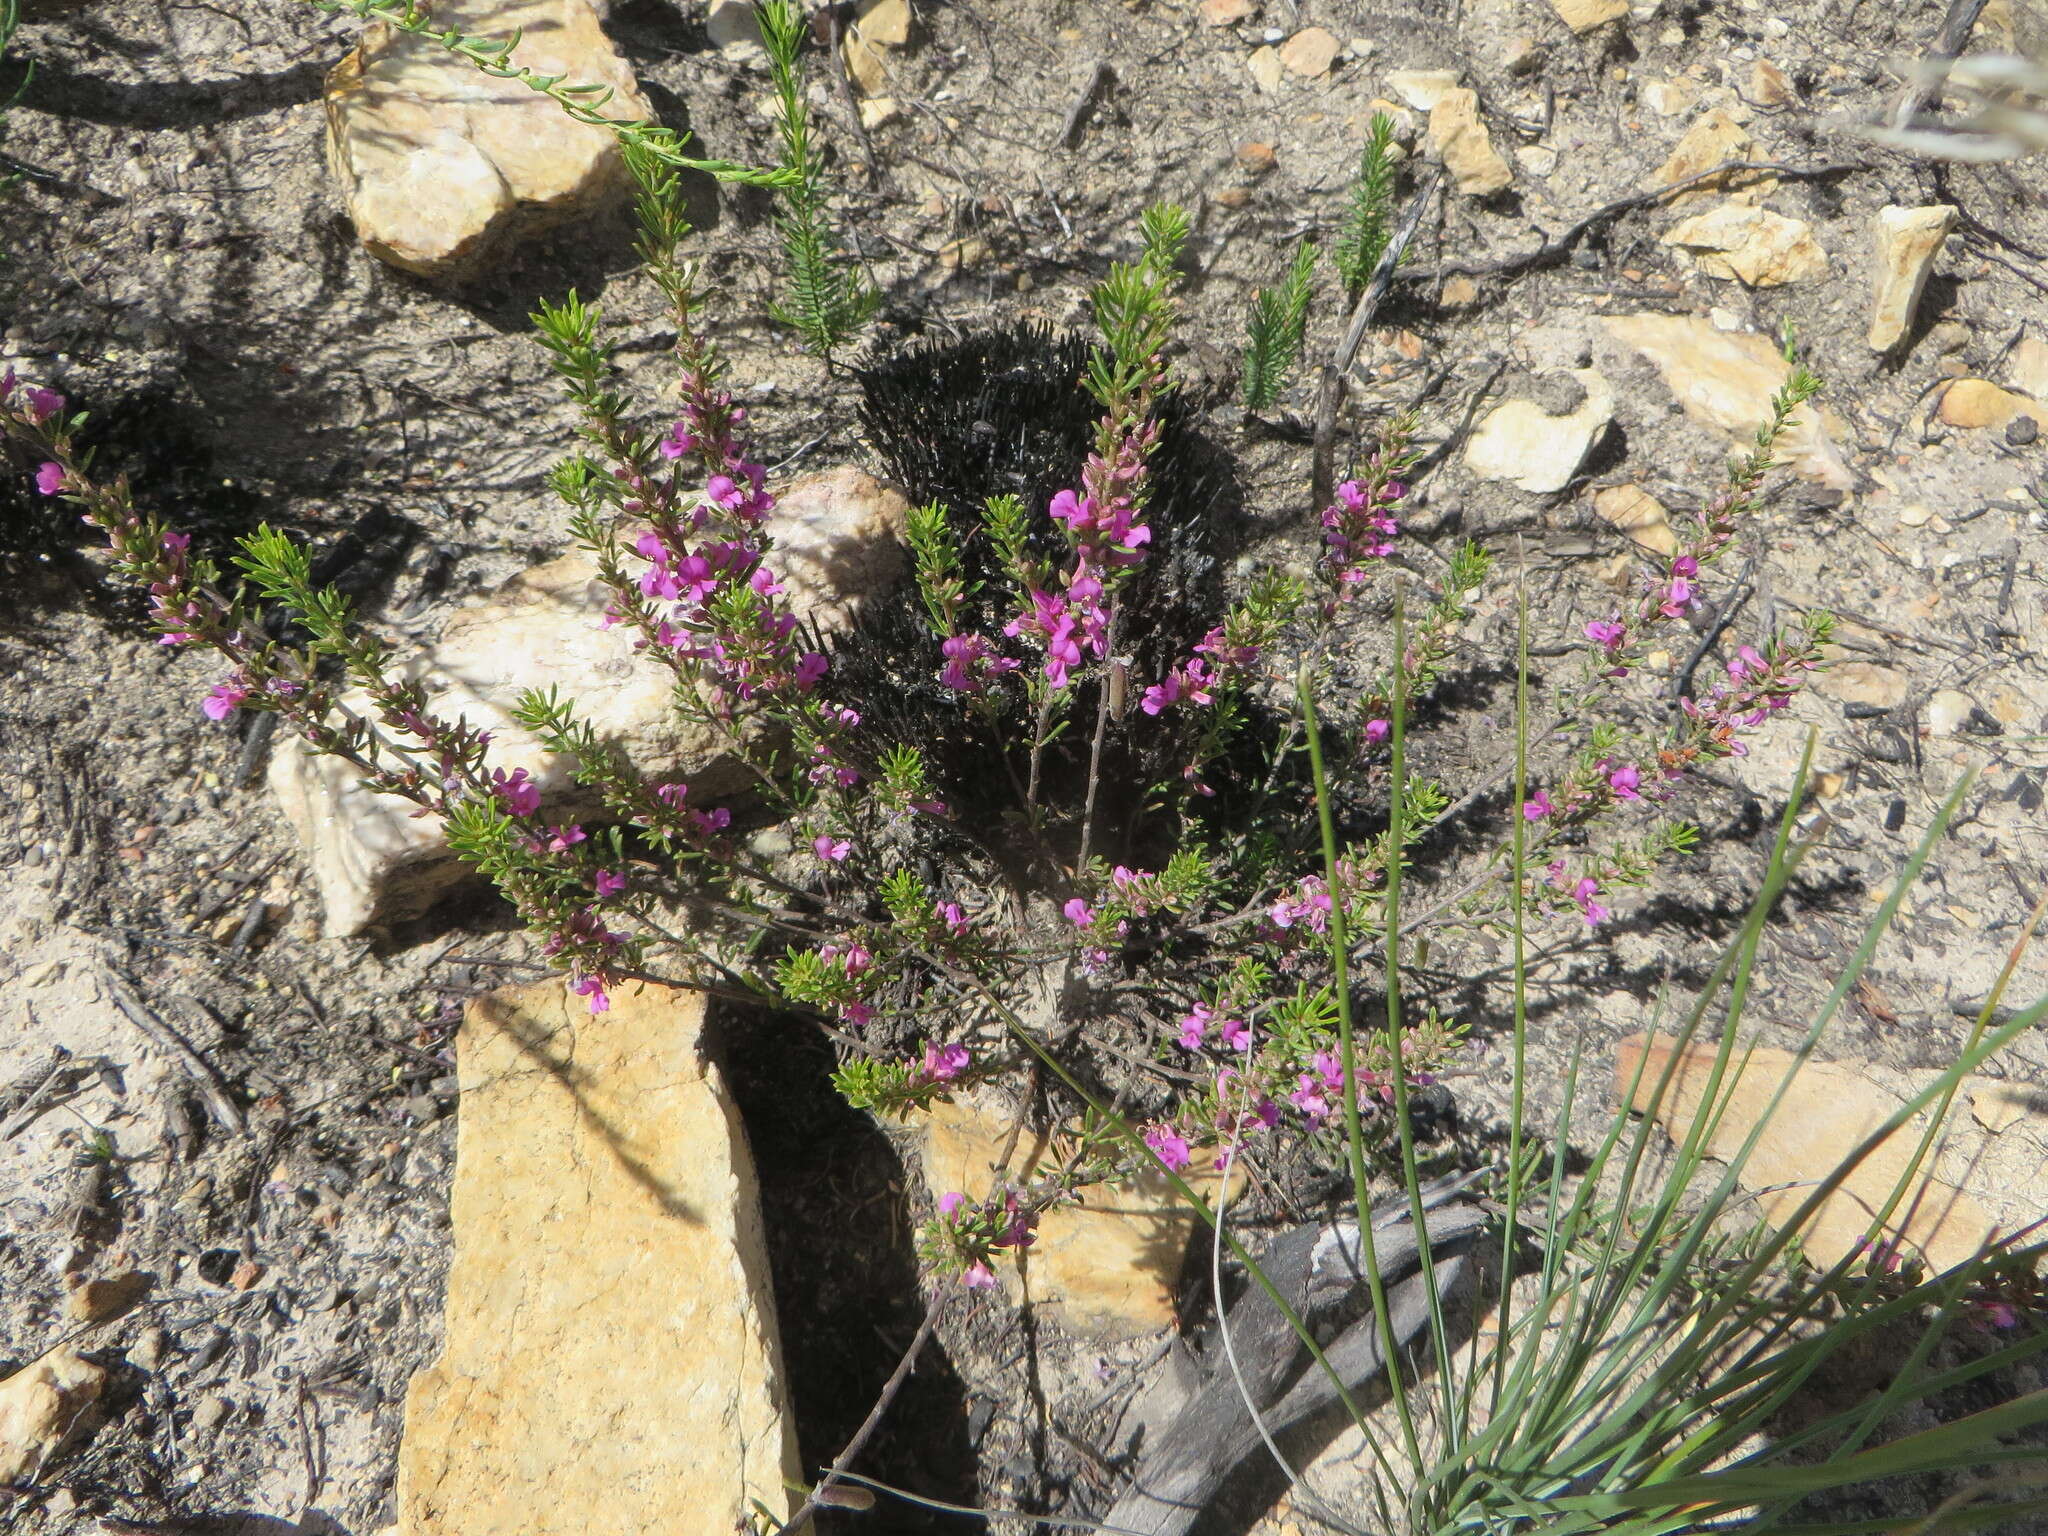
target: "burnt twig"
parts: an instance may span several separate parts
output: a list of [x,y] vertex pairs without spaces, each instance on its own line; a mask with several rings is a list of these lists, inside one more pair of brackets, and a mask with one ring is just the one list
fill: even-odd
[[101,975],[118,1010],[155,1045],[173,1058],[191,1076],[210,1114],[222,1126],[238,1134],[247,1134],[248,1122],[217,1071],[186,1040],[154,1014],[110,964],[102,962]]
[[1311,487],[1311,504],[1319,510],[1330,501],[1334,487],[1334,435],[1348,376],[1370,322],[1391,283],[1393,273],[1419,227],[1425,211],[1442,177],[1437,169],[1416,193],[1401,223],[1380,258],[1355,307],[1346,332],[1330,361],[1323,366],[1315,423]]

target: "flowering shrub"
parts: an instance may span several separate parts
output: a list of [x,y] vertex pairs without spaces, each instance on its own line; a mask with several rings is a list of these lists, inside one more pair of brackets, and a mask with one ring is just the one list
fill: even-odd
[[[499,887],[594,1014],[634,978],[662,979],[808,1010],[840,1045],[839,1089],[856,1105],[899,1117],[993,1079],[1057,1077],[1061,1155],[1025,1178],[942,1195],[921,1247],[935,1275],[980,1288],[1050,1207],[1147,1167],[1173,1174],[1292,1146],[1324,1161],[1339,1157],[1347,1099],[1374,1133],[1458,1051],[1461,1023],[1431,1013],[1364,1041],[1344,1024],[1348,962],[1385,952],[1400,925],[1389,877],[1455,806],[1444,786],[1402,777],[1398,798],[1323,828],[1300,781],[1299,747],[1340,754],[1356,784],[1377,784],[1415,706],[1441,679],[1492,566],[1481,548],[1458,549],[1418,604],[1403,589],[1394,650],[1363,686],[1340,690],[1329,676],[1333,650],[1355,645],[1367,596],[1391,587],[1418,421],[1384,420],[1320,519],[1317,557],[1300,573],[1266,569],[1156,676],[1130,676],[1128,623],[1152,576],[1162,412],[1174,386],[1165,364],[1186,215],[1167,205],[1146,212],[1135,259],[1114,264],[1094,293],[1098,339],[1081,383],[1098,412],[1090,452],[1042,508],[1012,497],[916,508],[908,524],[928,672],[969,728],[995,731],[1013,797],[1008,856],[954,816],[944,764],[919,744],[880,736],[801,632],[776,564],[774,492],[704,330],[673,168],[630,145],[647,269],[669,303],[679,408],[652,422],[616,389],[599,313],[574,297],[536,310],[537,337],[580,415],[579,441],[550,477],[611,598],[604,618],[674,678],[676,706],[750,769],[747,797],[713,805],[681,778],[647,776],[579,719],[575,699],[530,693],[516,711],[603,807],[586,825],[552,820],[532,778],[493,764],[489,734],[439,714],[339,594],[313,585],[305,550],[268,528],[241,542],[233,581],[79,452],[78,417],[50,387],[0,380],[0,426],[34,460],[34,488],[104,533],[164,645],[205,647],[226,667],[196,706],[217,721],[247,710],[280,714],[318,751],[347,759],[371,786],[445,820],[451,845]],[[1796,369],[1752,452],[1633,602],[1585,627],[1580,676],[1562,700],[1583,741],[1520,806],[1523,863],[1496,855],[1428,923],[1493,925],[1519,903],[1595,929],[1693,835],[1669,813],[1700,766],[1741,752],[1819,664],[1826,618],[1745,644],[1663,740],[1639,739],[1609,721],[1612,699],[1662,633],[1681,625],[1759,497],[1775,441],[1815,382]],[[1131,742],[1172,771],[1107,815],[1105,762]],[[792,854],[778,858],[737,835],[734,812],[783,822]],[[259,604],[289,608],[308,640],[278,640]],[[1123,1084],[1112,1107],[1084,1086],[1113,1061]],[[365,714],[338,702],[345,685],[364,690]]]

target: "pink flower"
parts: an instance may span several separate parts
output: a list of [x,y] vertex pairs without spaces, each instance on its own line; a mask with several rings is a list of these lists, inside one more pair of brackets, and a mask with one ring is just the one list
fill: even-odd
[[43,496],[56,496],[63,487],[65,479],[65,472],[62,466],[55,462],[45,462],[38,468],[35,478],[37,488]]
[[1727,663],[1727,672],[1731,679],[1738,682],[1752,676],[1762,677],[1770,671],[1764,659],[1753,646],[1743,645],[1738,650],[1736,657]]
[[671,809],[681,811],[689,789],[686,783],[670,782],[654,786],[652,791],[655,796]]
[[1594,899],[1600,890],[1599,883],[1590,876],[1581,878],[1573,888],[1573,898],[1581,908],[1589,928],[1595,927],[1611,915],[1609,910]]
[[1145,1131],[1142,1139],[1167,1169],[1176,1172],[1186,1168],[1192,1163],[1188,1141],[1169,1127],[1155,1126]]
[[829,671],[829,662],[825,656],[816,652],[807,652],[798,661],[794,674],[796,685],[800,691],[809,691]]
[[1608,784],[1618,799],[1627,800],[1636,800],[1641,798],[1639,790],[1641,779],[1639,768],[1625,763],[1609,774]]
[[531,816],[539,810],[541,800],[540,789],[526,769],[517,767],[508,775],[503,769],[493,770],[491,776],[492,791],[507,811],[516,816]]
[[1063,911],[1068,921],[1076,927],[1084,929],[1093,925],[1096,915],[1084,898],[1075,897],[1065,903]]
[[44,388],[29,388],[23,395],[24,409],[32,425],[39,426],[63,409],[65,400],[63,396]]
[[202,702],[202,711],[211,719],[218,721],[225,720],[239,708],[251,691],[240,679],[240,675],[236,674],[229,679],[215,685]]
[[1591,621],[1584,626],[1585,635],[1611,652],[1619,648],[1626,639],[1626,627],[1616,619]]
[[937,1207],[940,1216],[951,1219],[967,1204],[967,1197],[961,1191],[948,1191],[938,1196]]
[[599,870],[594,874],[593,883],[595,894],[601,899],[607,899],[623,892],[628,884],[624,874],[608,870]]
[[966,1267],[961,1276],[961,1283],[967,1288],[977,1290],[991,1290],[997,1287],[998,1281],[993,1271],[985,1261],[977,1260]]
[[950,935],[956,937],[964,936],[969,930],[970,924],[962,909],[956,902],[940,903],[937,909],[938,915]]
[[970,1065],[971,1055],[967,1047],[957,1044],[940,1046],[928,1041],[924,1053],[924,1069],[926,1077],[933,1081],[943,1082],[953,1080]]
[[1373,746],[1377,746],[1387,741],[1391,733],[1391,723],[1384,719],[1373,719],[1366,723],[1363,733],[1366,744]]
[[596,1014],[608,1011],[610,1007],[608,992],[600,976],[585,974],[572,983],[572,990],[588,999],[589,1013]]
[[828,834],[821,834],[813,840],[812,846],[815,854],[823,862],[844,862],[850,853],[852,844],[845,839],[836,840]]
[[841,1006],[840,1015],[844,1022],[857,1029],[863,1028],[871,1022],[873,1017],[873,1008],[868,1004],[856,1001],[847,1003]]
[[1247,1051],[1251,1048],[1252,1040],[1251,1030],[1245,1021],[1227,1017],[1218,1024],[1219,1038],[1226,1047],[1239,1051]]
[[545,845],[547,851],[557,853],[565,852],[572,846],[586,840],[586,835],[578,825],[551,827]]
[[1549,798],[1546,791],[1539,789],[1536,794],[1524,803],[1523,814],[1527,821],[1534,822],[1554,814],[1556,808]]
[[1183,1017],[1177,1043],[1185,1050],[1199,1050],[1204,1044],[1207,1025],[1213,1016],[1211,1009],[1207,1005],[1195,1004],[1188,1015]]

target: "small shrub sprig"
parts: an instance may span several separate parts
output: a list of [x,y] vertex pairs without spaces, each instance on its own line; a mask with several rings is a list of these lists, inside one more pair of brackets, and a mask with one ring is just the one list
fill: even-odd
[[786,299],[774,306],[775,317],[798,331],[808,349],[827,363],[858,334],[880,303],[880,291],[861,277],[851,259],[839,246],[826,219],[823,178],[810,139],[809,110],[803,94],[804,78],[800,57],[808,29],[806,11],[793,0],[758,0],[755,10],[776,91],[778,132],[782,143],[782,211],[777,220],[786,264]]

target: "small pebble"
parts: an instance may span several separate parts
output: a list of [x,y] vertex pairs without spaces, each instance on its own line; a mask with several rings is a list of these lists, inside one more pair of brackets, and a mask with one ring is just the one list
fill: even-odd
[[2037,440],[2040,430],[2038,421],[2031,415],[2022,414],[2012,417],[2005,429],[2005,439],[2008,445],[2018,447],[2029,446]]

